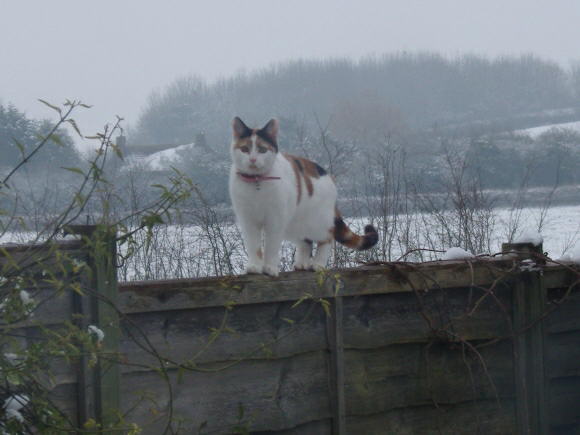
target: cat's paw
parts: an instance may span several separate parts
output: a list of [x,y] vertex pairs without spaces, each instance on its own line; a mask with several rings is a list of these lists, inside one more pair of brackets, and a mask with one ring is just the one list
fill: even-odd
[[262,266],[253,264],[247,264],[245,269],[245,273],[248,274],[261,274],[262,272]]
[[318,272],[326,270],[326,266],[321,264],[318,264],[314,263],[311,268],[310,270],[317,272]]
[[274,277],[278,277],[279,275],[279,271],[277,266],[265,265],[263,268],[263,273],[269,276]]
[[313,270],[312,268],[312,264],[309,262],[295,262],[293,266],[294,270],[297,271],[309,271]]

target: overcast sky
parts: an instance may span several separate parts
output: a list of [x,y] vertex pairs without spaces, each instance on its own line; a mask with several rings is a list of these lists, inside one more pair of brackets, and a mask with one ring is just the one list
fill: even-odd
[[36,101],[41,98],[57,103],[70,99],[80,99],[94,107],[77,118],[86,134],[95,132],[117,115],[124,117],[129,124],[134,123],[152,90],[161,88],[180,75],[195,74],[210,80],[242,70],[250,70],[288,59],[345,56],[353,58],[396,51],[437,51],[450,56],[467,52],[488,55],[534,53],[567,66],[571,60],[580,60],[580,0],[352,0],[229,0],[184,1],[112,0],[87,1],[77,0],[0,0],[0,101],[5,104],[11,102],[32,117],[49,117],[52,113]]

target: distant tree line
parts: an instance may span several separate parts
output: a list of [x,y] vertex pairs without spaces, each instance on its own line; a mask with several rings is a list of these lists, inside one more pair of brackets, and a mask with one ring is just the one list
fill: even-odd
[[319,61],[301,60],[275,65],[253,73],[241,74],[209,85],[195,76],[182,77],[169,84],[164,90],[152,93],[144,108],[130,140],[134,143],[189,143],[199,131],[205,131],[209,141],[217,147],[224,147],[227,140],[229,120],[237,114],[251,123],[261,123],[274,116],[305,121],[310,128],[315,126],[314,116],[325,123],[336,117],[342,118],[333,125],[339,130],[342,125],[353,125],[361,113],[393,127],[396,123],[413,130],[436,129],[489,120],[521,119],[522,115],[541,112],[545,116],[557,114],[556,109],[578,107],[580,92],[580,64],[567,71],[557,64],[531,55],[491,58],[472,55],[449,58],[433,53],[397,53],[355,61],[340,59]]
[[[11,167],[19,163],[31,148],[39,139],[48,134],[51,129],[52,125],[48,120],[38,120],[29,118],[14,106],[10,104],[6,105],[0,104],[0,167]],[[41,150],[40,158],[31,160],[29,164],[33,167],[50,168],[74,165],[79,163],[79,156],[74,146],[74,142],[70,135],[65,130],[61,129],[50,140],[50,145]]]

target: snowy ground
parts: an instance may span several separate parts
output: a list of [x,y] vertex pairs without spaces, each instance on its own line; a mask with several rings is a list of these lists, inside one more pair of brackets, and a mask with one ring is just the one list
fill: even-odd
[[521,134],[525,134],[535,139],[542,134],[552,129],[568,129],[573,131],[580,132],[580,121],[574,121],[576,122],[571,122],[539,126],[521,130],[518,130],[514,133]]
[[[119,269],[119,278],[123,280],[162,279],[166,278],[223,275],[242,272],[245,259],[245,254],[237,226],[211,227],[190,226],[162,226],[155,230],[155,235],[149,249],[138,249],[133,257]],[[543,240],[543,250],[555,259],[570,256],[580,258],[580,205],[574,206],[560,206],[551,208],[544,217],[540,230]],[[509,225],[514,222],[515,216],[507,209],[496,209],[492,234],[491,253],[501,252],[501,243],[508,241]],[[515,239],[525,233],[536,233],[543,213],[540,208],[522,209]],[[427,234],[437,232],[438,228],[425,223],[421,215],[414,215],[419,240],[415,242],[419,247],[428,247],[421,240]],[[282,266],[283,270],[289,270],[291,266],[292,248],[290,244],[283,245]],[[24,242],[33,234],[20,234],[3,235],[0,242]],[[348,224],[359,232],[366,223],[366,219],[346,219]],[[392,245],[390,258],[395,259],[405,252],[398,252],[407,249]],[[444,254],[430,254],[429,259],[442,259]],[[436,248],[445,250],[454,246],[439,246]],[[363,259],[358,257],[350,260]],[[127,247],[121,247],[122,252]]]

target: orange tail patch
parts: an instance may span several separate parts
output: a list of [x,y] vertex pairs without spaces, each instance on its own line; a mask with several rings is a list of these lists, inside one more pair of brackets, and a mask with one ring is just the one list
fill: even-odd
[[340,215],[336,215],[334,222],[334,237],[336,241],[351,249],[360,250],[366,250],[375,246],[378,241],[378,234],[375,228],[371,225],[365,226],[363,237],[351,231]]

